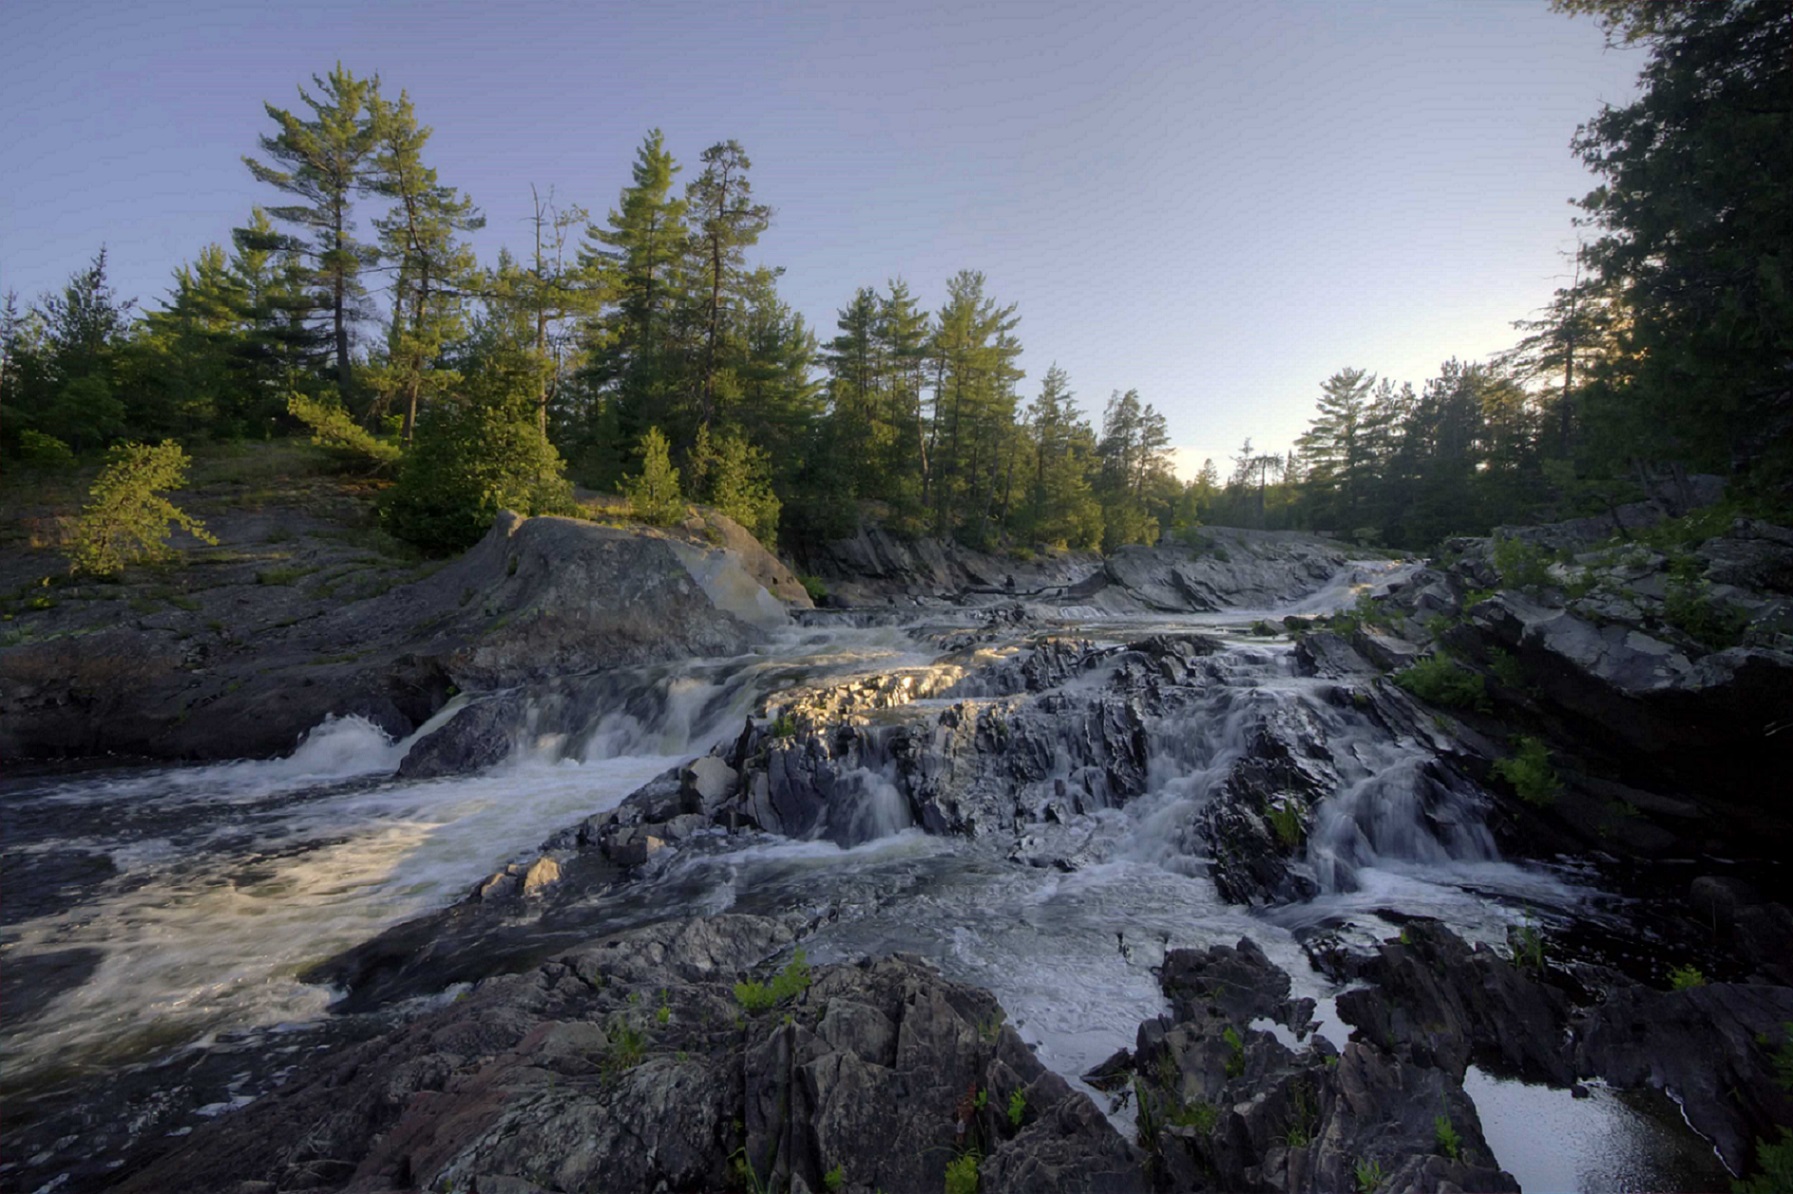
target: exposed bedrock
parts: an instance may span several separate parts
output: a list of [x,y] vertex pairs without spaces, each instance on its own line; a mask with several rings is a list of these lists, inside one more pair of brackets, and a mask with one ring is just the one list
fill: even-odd
[[[345,1051],[301,1074],[280,1092],[201,1130],[137,1170],[121,1187],[139,1191],[321,1188],[360,1191],[402,1188],[492,1191],[770,1188],[855,1191],[940,1189],[949,1163],[976,1153],[985,1190],[1144,1191],[1137,1153],[1086,1098],[1040,1064],[985,992],[947,981],[919,960],[903,957],[818,968],[802,980],[790,962],[791,926],[765,917],[723,916],[661,924],[588,942],[533,970],[480,983],[470,994],[386,1037]],[[767,1008],[737,994],[735,983],[754,974],[770,978],[783,961],[787,981]]]
[[1305,533],[1205,527],[1182,541],[1168,539],[1156,546],[1128,545],[1106,557],[1090,552],[1030,553],[1024,557],[977,552],[954,543],[901,537],[883,528],[866,525],[852,537],[809,546],[802,563],[830,587],[829,604],[855,606],[968,604],[1015,599],[1110,614],[1205,611],[1231,607],[1267,608],[1304,598],[1333,579],[1351,556],[1346,545]]
[[759,639],[769,621],[784,619],[778,605],[750,575],[745,557],[563,518],[522,518],[506,512],[479,545],[426,578],[365,599],[326,605],[258,637],[234,655],[197,664],[177,637],[121,629],[0,649],[0,754],[15,757],[121,752],[176,758],[253,757],[284,753],[327,716],[362,715],[395,736],[409,733],[440,708],[454,690],[477,691],[643,662],[737,653]]

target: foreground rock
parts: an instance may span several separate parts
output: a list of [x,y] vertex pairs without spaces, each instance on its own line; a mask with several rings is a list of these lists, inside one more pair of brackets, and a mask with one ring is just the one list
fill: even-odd
[[351,1049],[138,1168],[119,1187],[125,1190],[421,1189],[494,1191],[766,1188],[855,1191],[940,1189],[949,1164],[982,1165],[982,1190],[1145,1190],[1136,1153],[1084,1097],[1038,1063],[988,994],[946,981],[922,962],[902,957],[808,971],[788,962],[764,1003],[737,994],[734,984],[754,969],[770,979],[768,955],[786,956],[793,929],[774,919],[728,916],[666,923],[589,943],[533,971],[492,980],[389,1037]]
[[289,752],[301,736],[329,716],[363,716],[396,737],[415,730],[456,691],[474,691],[652,660],[737,653],[756,640],[781,610],[727,553],[567,519],[506,515],[477,546],[429,576],[359,600],[315,602],[299,615],[226,652],[195,645],[190,633],[123,628],[66,635],[0,649],[0,754],[16,757],[120,752],[186,758],[265,756]]

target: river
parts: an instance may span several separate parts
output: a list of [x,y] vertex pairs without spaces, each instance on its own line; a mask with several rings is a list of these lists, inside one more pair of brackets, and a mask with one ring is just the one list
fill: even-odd
[[[1055,858],[1075,857],[1075,868],[1017,864],[1014,842],[924,835],[895,807],[851,844],[757,839],[685,851],[650,869],[642,889],[592,908],[594,930],[655,915],[807,909],[819,927],[805,944],[812,963],[900,950],[931,958],[948,976],[991,989],[1044,1062],[1071,1080],[1131,1041],[1138,1023],[1165,1008],[1153,970],[1167,949],[1254,939],[1320,1007],[1320,1030],[1342,1045],[1345,1031],[1329,1013],[1338,989],[1310,967],[1297,938],[1319,926],[1363,937],[1393,935],[1403,915],[1437,916],[1468,939],[1503,944],[1509,927],[1604,915],[1605,900],[1577,872],[1503,861],[1484,823],[1485,793],[1420,796],[1426,747],[1327,697],[1325,682],[1297,676],[1287,642],[1246,633],[1268,610],[1087,623],[1074,632],[1104,642],[1194,628],[1226,639],[1199,705],[1151,725],[1148,791],[1125,805],[1028,828]],[[529,858],[553,831],[614,806],[645,781],[734,734],[760,702],[788,686],[929,666],[940,653],[911,625],[786,627],[751,656],[619,672],[586,689],[576,727],[533,736],[513,761],[476,775],[419,782],[392,777],[408,746],[356,718],[319,725],[289,758],[194,767],[127,768],[17,777],[0,786],[8,893],[0,929],[9,993],[0,1044],[0,1092],[9,1107],[258,1031],[276,1033],[320,1022],[337,992],[298,981],[303,970],[405,919],[450,904],[503,864]],[[1342,782],[1324,803],[1305,850],[1321,891],[1313,899],[1256,911],[1221,899],[1188,826],[1266,718],[1310,719]],[[1499,1160],[1530,1189],[1694,1188],[1715,1178],[1705,1147],[1651,1109],[1612,1095],[1571,1102],[1481,1077],[1472,1085]],[[1317,612],[1347,604],[1376,565],[1358,565],[1294,610]],[[1558,1126],[1564,1145],[1540,1148],[1523,1125],[1539,1115]],[[938,702],[976,693],[974,679]]]

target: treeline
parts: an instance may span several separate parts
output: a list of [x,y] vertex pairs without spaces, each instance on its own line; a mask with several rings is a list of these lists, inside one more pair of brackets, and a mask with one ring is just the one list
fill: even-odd
[[109,289],[103,252],[59,294],[4,306],[0,449],[45,463],[128,439],[262,436],[307,432],[396,477],[387,513],[400,533],[443,550],[471,540],[499,503],[537,511],[571,508],[568,482],[638,495],[663,516],[685,497],[709,502],[788,545],[849,532],[863,512],[897,528],[987,547],[1113,547],[1204,523],[1311,528],[1407,548],[1529,516],[1585,510],[1693,468],[1726,472],[1763,500],[1785,505],[1793,463],[1793,171],[1793,8],[1766,0],[1555,0],[1652,49],[1640,98],[1584,125],[1574,144],[1601,183],[1580,205],[1595,236],[1576,257],[1576,275],[1510,351],[1487,363],[1450,362],[1417,389],[1346,368],[1324,382],[1311,426],[1289,453],[1241,448],[1223,474],[1211,461],[1188,483],[1173,476],[1165,418],[1130,390],[1086,412],[1057,366],[1023,392],[1017,315],[974,270],[953,276],[940,309],[929,312],[900,279],[851,295],[826,342],[778,296],[779,271],[748,259],[773,214],[753,192],[750,159],[732,140],[706,149],[687,182],[657,131],[646,136],[614,207],[603,218],[536,192],[529,243],[482,266],[465,241],[482,216],[426,162],[429,135],[406,98],[340,69],[314,81],[297,112],[267,106],[271,127],[246,165],[279,198],[179,271],[161,309],[141,313]]

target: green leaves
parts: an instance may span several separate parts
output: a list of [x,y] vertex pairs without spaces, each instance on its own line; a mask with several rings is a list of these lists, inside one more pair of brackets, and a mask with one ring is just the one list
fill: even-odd
[[201,522],[172,505],[162,494],[182,486],[191,460],[176,441],[165,441],[155,446],[129,442],[117,445],[108,453],[108,462],[90,490],[90,501],[80,514],[68,551],[71,572],[113,576],[130,564],[172,558],[174,554],[167,542],[177,526],[205,543],[217,544]]

